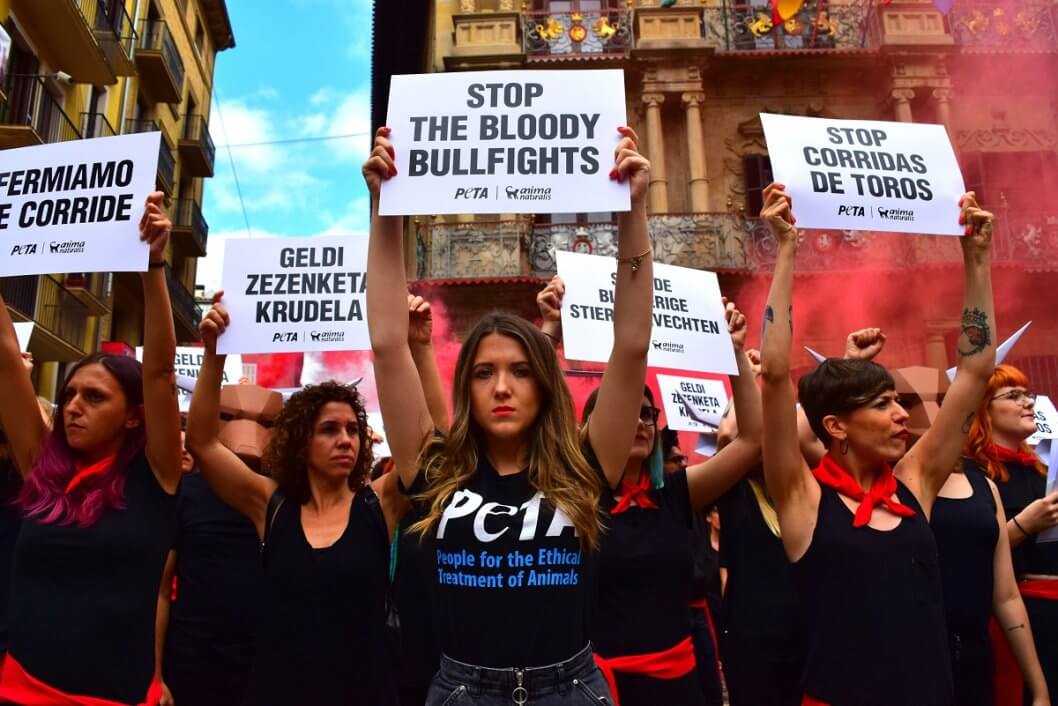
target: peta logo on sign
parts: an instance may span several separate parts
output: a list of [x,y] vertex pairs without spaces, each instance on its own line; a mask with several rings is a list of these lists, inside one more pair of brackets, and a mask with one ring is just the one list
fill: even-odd
[[854,217],[863,217],[866,215],[864,206],[848,205],[840,205],[838,208],[838,215],[842,215]]
[[456,189],[454,198],[468,200],[484,200],[489,198],[489,187],[471,187],[467,188],[461,187]]
[[[471,521],[474,535],[479,542],[486,543],[495,541],[513,529],[519,532],[519,541],[532,541],[538,533],[539,517],[543,494],[539,491],[527,502],[519,506],[511,506],[493,502],[485,502],[484,497],[472,491],[463,489],[454,493],[439,522],[436,539],[443,540],[450,521]],[[576,537],[576,530],[569,518],[556,508],[552,519],[545,532],[546,537],[557,537],[567,528],[572,528]]]
[[14,245],[9,253],[13,256],[18,255],[32,255],[37,254],[38,248],[38,243],[28,243],[30,244]]
[[285,343],[295,343],[299,341],[298,332],[276,332],[273,334],[272,341],[274,343],[284,342]]

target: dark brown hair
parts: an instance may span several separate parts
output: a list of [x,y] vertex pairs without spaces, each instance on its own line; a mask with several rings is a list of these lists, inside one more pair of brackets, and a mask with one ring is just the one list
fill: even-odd
[[275,422],[272,438],[265,450],[262,465],[270,474],[286,497],[300,505],[308,501],[310,497],[306,451],[321,409],[329,402],[349,404],[357,418],[359,446],[356,462],[349,477],[349,487],[355,490],[364,486],[368,478],[373,459],[372,446],[363,399],[355,387],[328,381],[317,385],[310,385],[295,394],[287,401]]
[[822,423],[825,417],[831,415],[844,415],[868,403],[883,392],[896,389],[894,379],[884,367],[871,361],[830,358],[819,365],[815,370],[801,378],[798,385],[799,399],[812,429],[818,438],[829,448],[831,440]]

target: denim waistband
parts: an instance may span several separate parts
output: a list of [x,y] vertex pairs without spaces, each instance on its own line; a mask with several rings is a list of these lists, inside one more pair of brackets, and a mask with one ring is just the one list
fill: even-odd
[[590,644],[569,659],[554,664],[535,667],[519,668],[489,668],[463,663],[442,654],[440,662],[440,674],[443,678],[483,691],[495,690],[509,692],[520,685],[530,692],[566,687],[571,679],[581,677],[597,669]]

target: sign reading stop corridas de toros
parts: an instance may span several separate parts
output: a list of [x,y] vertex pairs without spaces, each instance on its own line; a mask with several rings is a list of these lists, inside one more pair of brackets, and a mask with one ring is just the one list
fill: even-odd
[[366,236],[322,236],[307,238],[280,238],[236,239],[226,241],[223,274],[224,303],[230,312],[230,326],[218,342],[218,353],[261,353],[348,350],[366,350],[370,348],[366,320],[366,264],[368,240]]
[[155,189],[160,132],[54,143],[0,151],[0,276],[74,272],[147,271],[149,246],[139,240],[139,224],[147,195]]
[[391,80],[387,118],[398,174],[384,183],[380,198],[381,215],[613,212],[630,210],[629,185],[609,179],[619,135],[616,128],[627,124],[623,70],[565,70],[561,71],[515,71],[461,72],[395,76]]
[[944,125],[826,119],[761,113],[774,180],[785,185],[792,199],[799,228],[824,228],[946,235],[963,235],[963,228],[958,223],[960,212],[958,200],[966,190],[958,164]]

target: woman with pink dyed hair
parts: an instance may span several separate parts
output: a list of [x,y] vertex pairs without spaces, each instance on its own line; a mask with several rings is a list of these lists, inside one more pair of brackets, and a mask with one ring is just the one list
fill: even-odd
[[144,364],[123,356],[94,353],[72,367],[60,391],[53,431],[49,432],[38,411],[34,390],[25,372],[11,318],[0,298],[0,416],[16,465],[25,477],[17,502],[24,519],[16,542],[12,571],[9,650],[0,669],[0,703],[55,703],[100,706],[157,702],[150,695],[154,673],[154,620],[158,589],[174,525],[175,495],[181,474],[180,420],[174,380],[175,333],[164,269],[164,252],[172,224],[160,208],[163,193],[149,195],[140,224],[141,239],[150,244],[150,269],[142,274],[144,313]]

